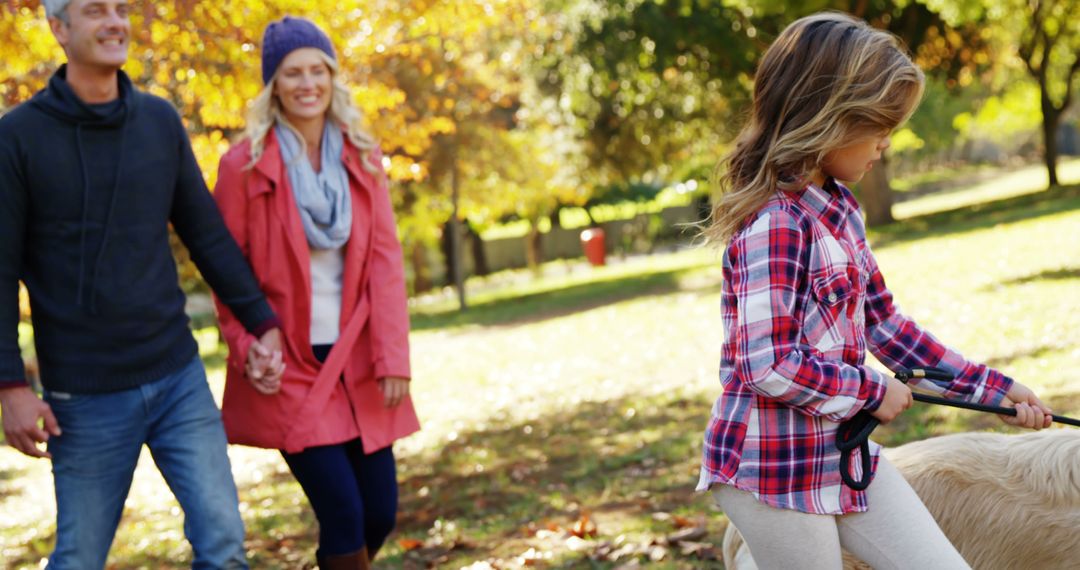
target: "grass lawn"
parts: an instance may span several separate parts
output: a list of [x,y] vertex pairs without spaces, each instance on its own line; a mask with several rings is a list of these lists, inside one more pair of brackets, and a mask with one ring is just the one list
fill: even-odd
[[[1032,165],[1022,168],[1003,172],[989,180],[968,186],[957,187],[928,195],[918,199],[896,203],[892,211],[897,219],[908,219],[942,211],[968,207],[993,201],[1041,192],[1048,186],[1048,175],[1044,165]],[[1058,162],[1058,177],[1061,185],[1080,184],[1080,158],[1063,157]]]
[[[712,251],[692,250],[628,261],[595,271],[573,268],[564,275],[478,295],[467,313],[448,311],[449,302],[417,305],[413,337],[414,396],[425,430],[397,445],[401,486],[400,527],[379,560],[386,568],[615,568],[631,562],[662,569],[721,568],[716,558],[726,521],[705,496],[694,494],[702,433],[718,389],[716,370],[721,342],[718,255]],[[1061,414],[1080,416],[1080,185],[1047,194],[1014,198],[999,204],[923,216],[873,232],[878,259],[902,309],[970,358],[986,361],[1033,387]],[[310,568],[318,528],[299,489],[275,452],[235,447],[230,450],[249,533],[249,551],[254,568]],[[0,558],[12,568],[35,568],[51,548],[53,510],[48,465],[0,448]],[[182,568],[190,566],[190,550],[183,540],[181,513],[147,457],[143,458],[111,556],[116,568]],[[1008,429],[991,416],[919,405],[875,435],[888,446],[939,434],[974,429]],[[212,330],[202,338],[211,368],[212,385],[220,391],[222,373]]]

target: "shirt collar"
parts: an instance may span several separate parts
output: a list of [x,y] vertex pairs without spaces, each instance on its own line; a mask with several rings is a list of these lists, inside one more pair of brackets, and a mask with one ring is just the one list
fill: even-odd
[[844,198],[844,191],[842,186],[834,179],[830,177],[820,186],[809,183],[801,190],[791,193],[794,200],[833,230],[839,229],[850,212],[847,202]]

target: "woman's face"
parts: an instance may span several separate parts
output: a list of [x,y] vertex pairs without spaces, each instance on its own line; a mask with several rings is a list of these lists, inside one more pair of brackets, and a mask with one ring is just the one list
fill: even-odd
[[821,169],[827,175],[847,183],[854,183],[859,181],[865,174],[871,170],[873,163],[880,159],[883,152],[889,148],[891,132],[887,132],[863,139],[844,147],[832,151],[827,154]]
[[325,62],[321,51],[315,48],[300,48],[289,53],[280,64],[275,81],[274,93],[281,105],[286,119],[294,125],[312,120],[323,119],[330,106],[333,92],[332,71]]

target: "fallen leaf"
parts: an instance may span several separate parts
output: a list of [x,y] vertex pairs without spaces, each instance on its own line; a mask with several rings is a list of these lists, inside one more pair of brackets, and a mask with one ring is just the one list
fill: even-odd
[[591,520],[588,511],[583,511],[580,518],[573,526],[570,530],[571,534],[579,538],[589,538],[597,535],[597,525]]
[[700,559],[705,560],[713,560],[717,559],[717,555],[715,547],[711,543],[695,542],[679,542],[680,553],[684,556],[695,556]]
[[671,518],[673,525],[678,529],[682,529],[695,526],[695,522],[690,519],[689,518],[677,515],[673,515]]
[[665,538],[668,544],[691,541],[696,541],[705,537],[708,533],[707,529],[703,527],[692,527],[688,528],[685,528],[669,535]]

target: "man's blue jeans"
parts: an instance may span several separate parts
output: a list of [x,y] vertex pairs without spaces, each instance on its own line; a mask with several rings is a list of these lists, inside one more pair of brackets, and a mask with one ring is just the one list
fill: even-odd
[[226,440],[220,414],[209,389],[201,361],[197,357],[184,368],[157,381],[133,389],[103,394],[71,394],[47,391],[45,396],[61,427],[62,436],[49,438],[48,449],[52,456],[57,506],[57,544],[46,568],[60,570],[103,569],[131,484],[133,475],[143,444],[148,445],[157,466],[185,512],[184,532],[193,548],[193,569],[247,568],[244,555],[244,529],[238,507],[238,497],[226,450]]

